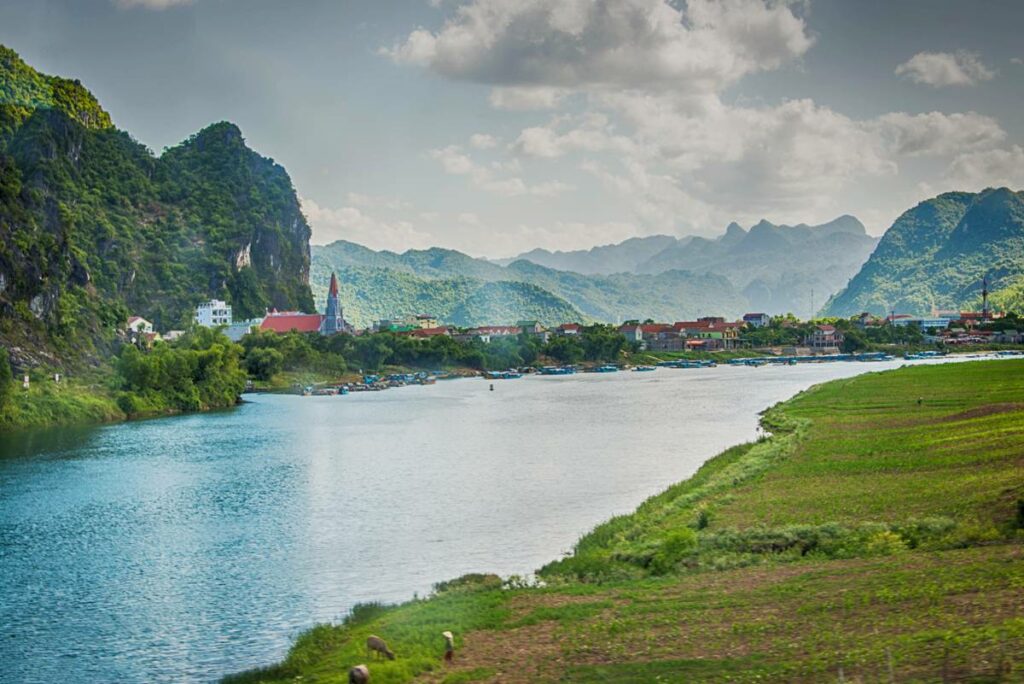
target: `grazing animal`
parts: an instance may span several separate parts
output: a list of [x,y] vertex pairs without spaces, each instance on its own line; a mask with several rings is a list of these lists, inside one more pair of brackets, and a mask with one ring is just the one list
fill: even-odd
[[454,647],[453,634],[449,630],[441,633],[445,640],[445,653],[444,658],[446,662],[452,662],[454,654]]
[[370,681],[370,675],[368,667],[364,664],[360,664],[352,667],[349,671],[348,678],[349,684],[368,684]]
[[372,635],[367,638],[367,653],[376,656],[382,656],[391,660],[395,660],[395,655],[388,647],[385,641],[379,637],[374,635]]

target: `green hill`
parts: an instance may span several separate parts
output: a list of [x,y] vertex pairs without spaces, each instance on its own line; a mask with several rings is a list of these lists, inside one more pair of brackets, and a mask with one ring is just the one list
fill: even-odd
[[570,321],[594,321],[611,322],[632,319],[678,320],[708,314],[739,316],[749,303],[724,276],[673,270],[655,274],[586,275],[542,266],[522,259],[504,266],[446,249],[411,250],[401,254],[385,251],[374,251],[346,241],[312,247],[312,281],[317,300],[322,301],[331,270],[337,271],[342,282],[341,297],[348,318],[358,326],[379,318],[425,312],[457,325],[512,322],[522,319],[537,319],[549,324]]
[[1024,194],[1001,188],[986,190],[980,193],[950,192],[923,202],[901,215],[883,237],[876,250],[845,289],[833,297],[825,307],[826,315],[849,316],[864,311],[881,314],[894,309],[898,312],[924,314],[933,309],[958,309],[979,307],[983,279],[987,275],[996,305],[1018,307],[1022,304],[1024,269]]
[[8,49],[0,46],[0,341],[20,363],[59,362],[100,355],[130,313],[141,315],[163,329],[184,326],[197,302],[215,296],[233,303],[238,318],[260,314],[265,307],[312,309],[308,283],[310,232],[285,169],[247,148],[238,128],[229,122],[212,125],[158,157],[114,126],[95,98],[78,82],[39,74]]

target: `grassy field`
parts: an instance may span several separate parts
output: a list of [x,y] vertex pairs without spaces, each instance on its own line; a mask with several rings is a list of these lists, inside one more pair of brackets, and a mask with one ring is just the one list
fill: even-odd
[[[231,682],[344,682],[350,664],[369,662],[374,682],[567,681],[577,682],[730,681],[972,681],[1024,681],[1024,360],[913,367],[824,384],[767,411],[763,420],[773,437],[732,448],[709,462],[693,477],[648,500],[633,514],[612,519],[581,539],[574,554],[542,568],[543,587],[486,576],[469,578],[440,587],[435,596],[393,607],[363,606],[341,626],[320,625],[300,637],[283,664],[230,677]],[[384,637],[399,656],[393,661],[369,661],[362,645],[370,633]],[[442,665],[442,630],[456,632],[457,657],[454,666]]]
[[118,406],[109,387],[109,374],[93,371],[82,376],[70,379],[64,378],[58,385],[51,376],[39,375],[33,378],[28,391],[23,390],[20,383],[13,383],[9,400],[0,407],[0,430],[99,423],[123,420],[127,417]]

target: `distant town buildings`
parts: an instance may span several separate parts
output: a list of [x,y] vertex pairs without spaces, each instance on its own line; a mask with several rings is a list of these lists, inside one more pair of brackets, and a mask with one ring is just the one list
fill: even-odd
[[232,324],[232,307],[222,300],[212,299],[203,303],[196,307],[195,322],[199,325],[205,327],[210,327],[227,326]]
[[139,316],[132,316],[128,319],[126,329],[129,331],[137,333],[153,333],[153,326],[151,322]]
[[831,325],[825,324],[817,326],[811,334],[805,338],[804,343],[814,351],[829,353],[833,353],[838,352],[845,339],[843,333]]
[[743,322],[753,327],[758,328],[765,327],[770,324],[770,317],[765,313],[747,313],[742,317]]
[[315,313],[309,314],[293,311],[280,312],[274,309],[270,310],[258,325],[260,330],[282,333],[293,331],[304,333],[318,332],[328,336],[342,332],[354,332],[351,326],[344,320],[342,307],[340,302],[336,275],[332,272],[324,314]]

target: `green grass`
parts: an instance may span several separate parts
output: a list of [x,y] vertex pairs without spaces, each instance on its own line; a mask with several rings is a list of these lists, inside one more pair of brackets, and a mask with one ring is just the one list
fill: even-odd
[[[632,514],[611,519],[580,540],[573,554],[540,570],[547,586],[529,587],[480,576],[447,585],[437,596],[396,606],[362,609],[343,625],[317,627],[301,636],[281,666],[232,678],[236,682],[343,682],[348,666],[367,660],[361,646],[370,632],[384,637],[399,656],[394,662],[369,662],[374,682],[545,681],[601,682],[710,681],[836,681],[841,676],[848,681],[1024,681],[1024,446],[1024,359],[914,367],[831,382],[811,389],[767,411],[763,420],[772,437],[735,447],[707,462],[695,476],[646,501]],[[455,666],[441,664],[443,629],[457,633]]]
[[122,420],[126,417],[107,387],[107,378],[94,374],[80,380],[63,380],[58,384],[50,377],[36,377],[30,384],[30,390],[24,391],[19,383],[12,389],[9,399],[0,409],[0,431],[10,429],[98,423]]

